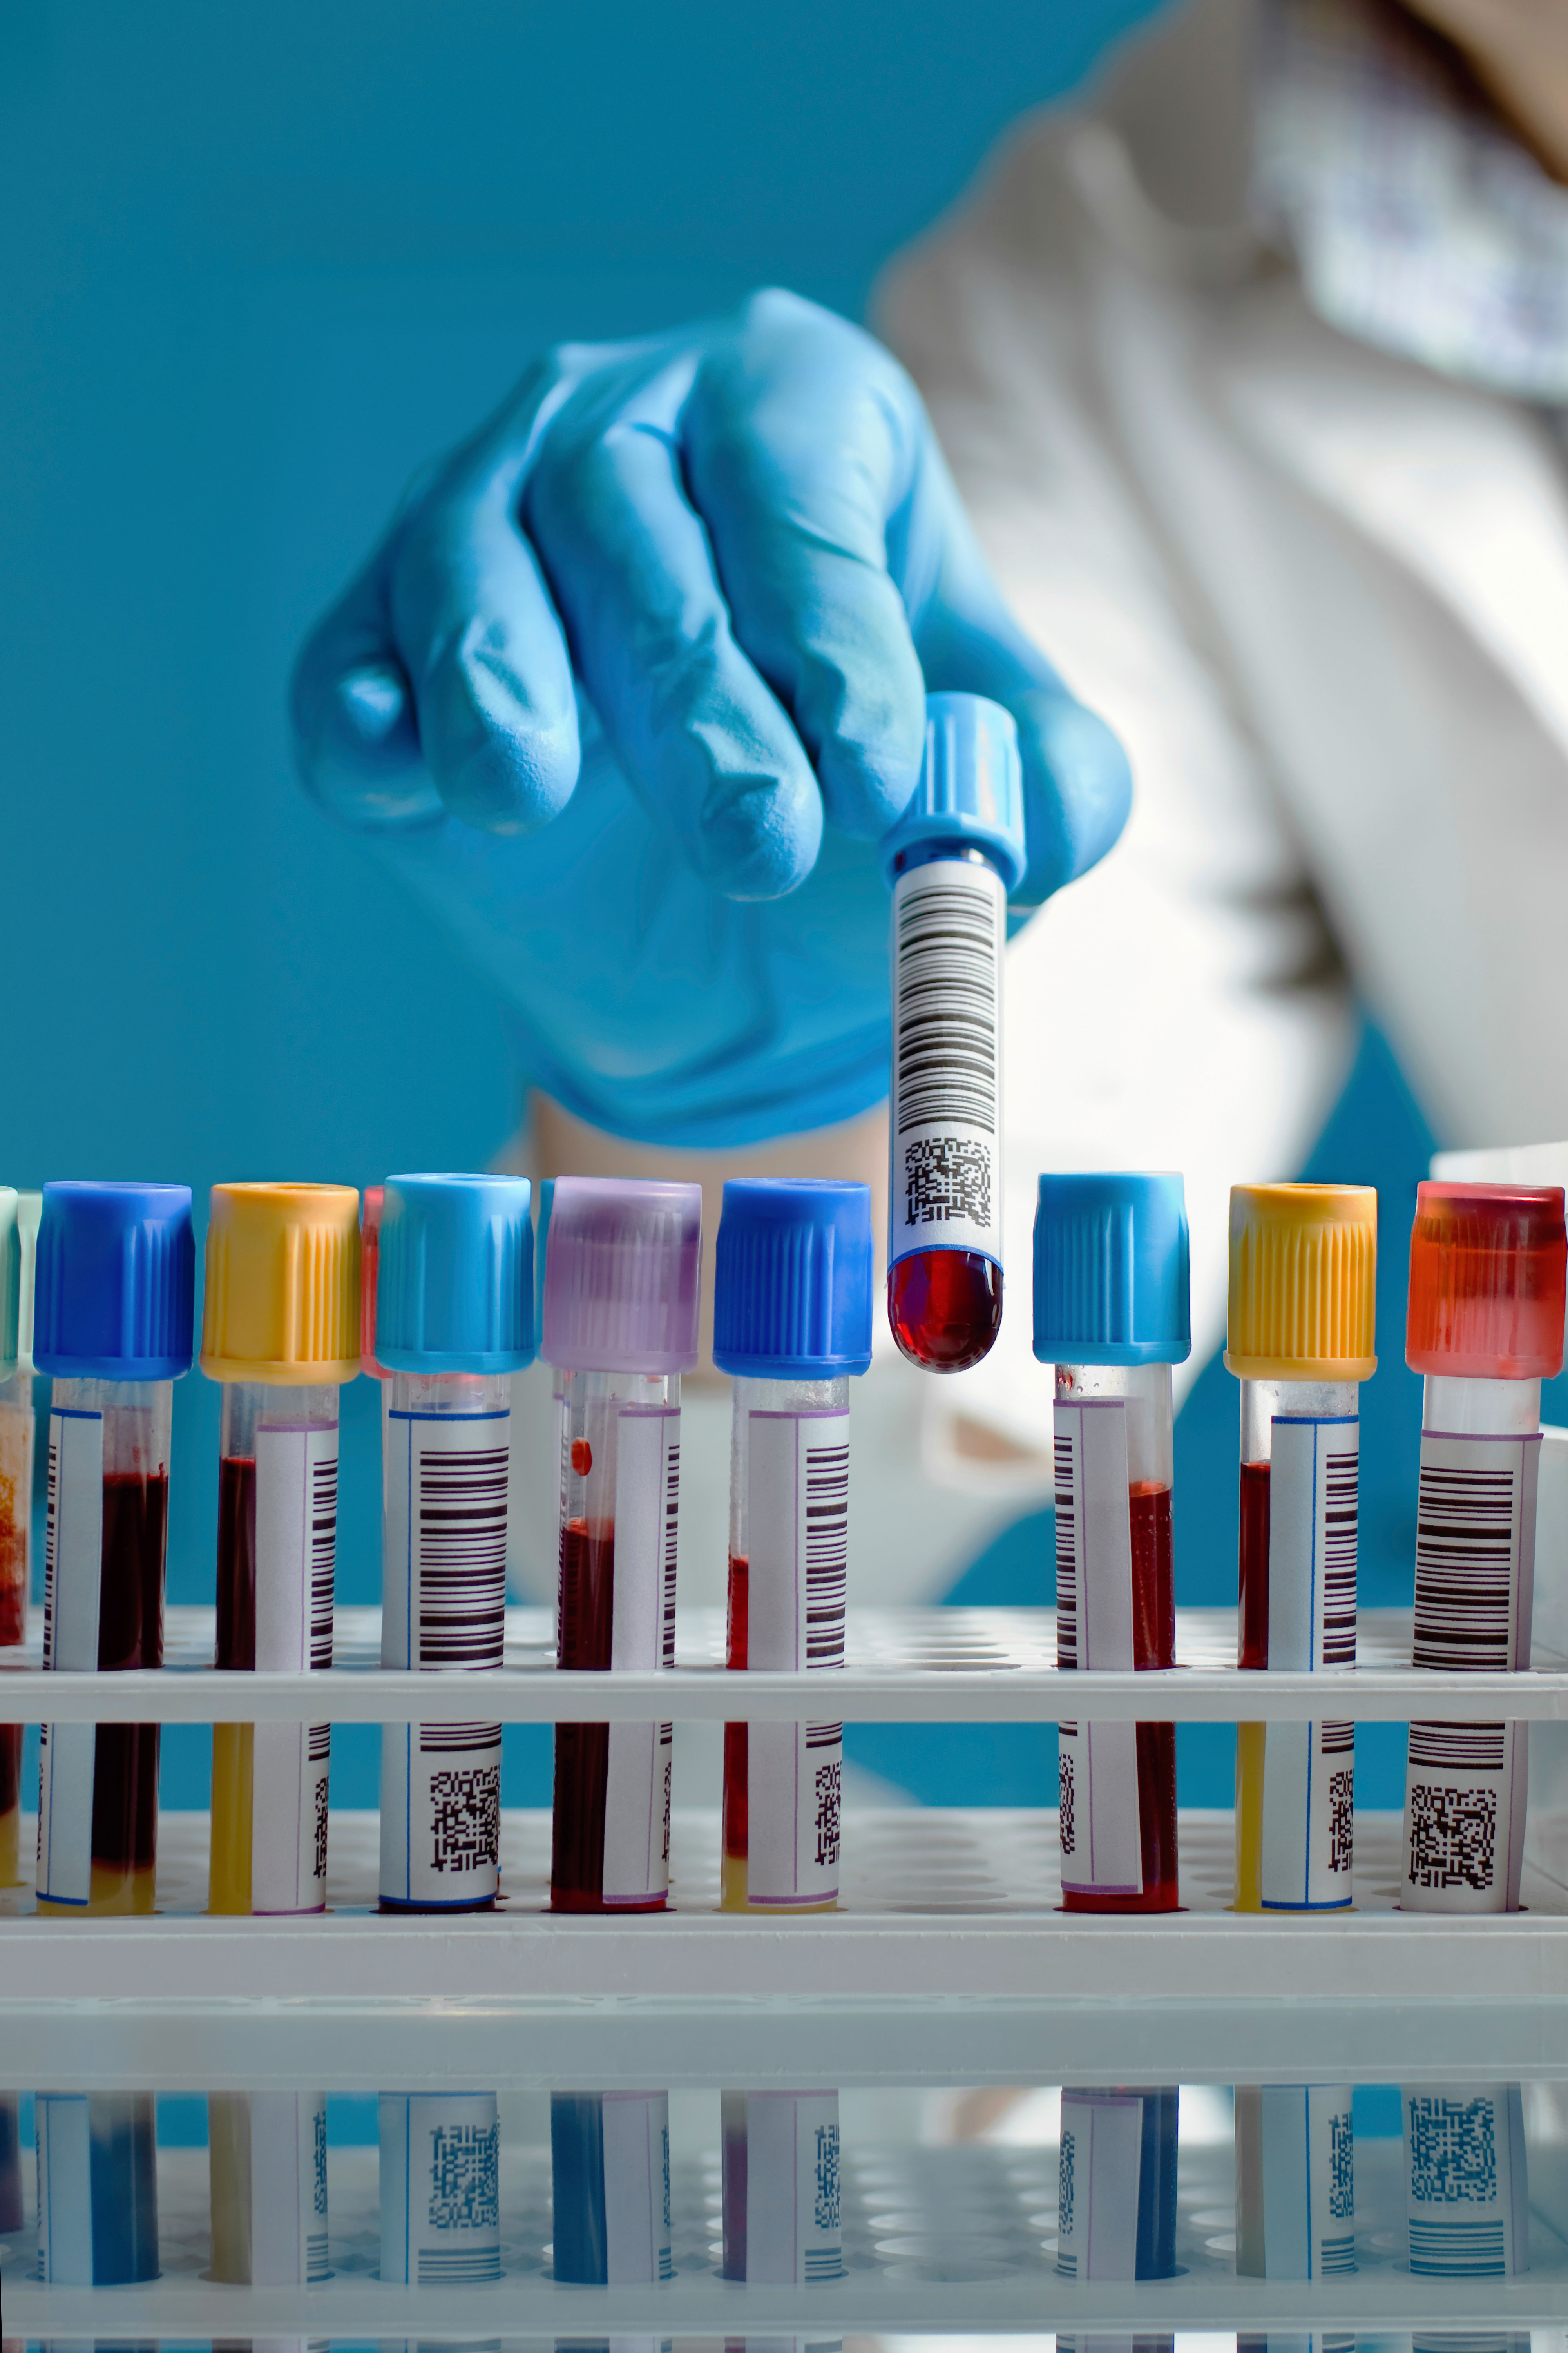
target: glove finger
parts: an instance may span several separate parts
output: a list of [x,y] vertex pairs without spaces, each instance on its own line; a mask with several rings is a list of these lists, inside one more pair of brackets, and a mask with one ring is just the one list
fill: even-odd
[[822,800],[807,756],[784,711],[736,642],[706,532],[683,487],[677,434],[680,405],[690,384],[690,364],[663,370],[630,391],[621,379],[560,413],[528,481],[524,515],[565,623],[574,661],[622,767],[648,804],[671,826],[692,869],[726,897],[769,901],[796,887],[812,869],[822,836]]
[[290,687],[290,719],[297,768],[306,789],[336,820],[362,830],[396,830],[438,819],[442,806],[421,759],[412,692],[392,646],[384,608],[384,552],[380,553],[310,633],[297,660]]
[[902,596],[888,571],[887,519],[908,495],[923,422],[912,386],[888,353],[856,328],[791,294],[769,291],[749,301],[735,331],[705,357],[682,417],[682,448],[691,495],[709,532],[738,642],[785,707],[814,764],[830,824],[854,838],[877,839],[900,815],[916,781],[924,728],[924,686]]

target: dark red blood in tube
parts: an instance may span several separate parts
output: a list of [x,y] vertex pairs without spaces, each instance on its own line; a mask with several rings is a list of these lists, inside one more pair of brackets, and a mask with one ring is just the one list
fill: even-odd
[[[101,1672],[158,1667],[163,1663],[163,1571],[168,1504],[167,1473],[146,1476],[133,1472],[105,1475],[98,1664]],[[99,1725],[96,1737],[91,1846],[92,1862],[125,1872],[152,1868],[155,1862],[159,1733],[158,1725]]]
[[[555,1729],[551,1908],[566,1912],[643,1911],[665,1909],[662,1898],[649,1904],[605,1905],[602,1894],[608,1761],[608,1725],[558,1723]],[[614,1533],[590,1536],[584,1521],[568,1521],[562,1536],[558,1666],[566,1671],[606,1670],[611,1664],[614,1583]]]
[[999,1265],[980,1252],[934,1248],[900,1259],[889,1271],[889,1316],[894,1337],[905,1356],[923,1368],[944,1373],[963,1370],[984,1359],[995,1341],[1002,1318],[1003,1277]]
[[1240,1468],[1239,1609],[1240,1620],[1240,1667],[1265,1670],[1268,1662],[1268,1588],[1270,1533],[1270,1462],[1243,1463]]
[[220,1466],[216,1609],[216,1667],[227,1671],[253,1671],[256,1663],[256,1464],[253,1457],[223,1458]]
[[[1064,1909],[1078,1912],[1143,1914],[1178,1908],[1175,1746],[1173,1723],[1140,1723],[1136,1728],[1137,1784],[1140,1816],[1142,1892],[1136,1896],[1063,1892]],[[1138,1482],[1130,1489],[1134,1663],[1138,1671],[1174,1666],[1173,1557],[1171,1488],[1152,1482]]]
[[[726,1725],[724,1736],[722,1818],[723,1853],[741,1860],[748,1855],[749,1805],[748,1773],[748,1725],[743,1722]],[[727,1669],[745,1670],[748,1659],[749,1559],[731,1555],[729,1561]]]

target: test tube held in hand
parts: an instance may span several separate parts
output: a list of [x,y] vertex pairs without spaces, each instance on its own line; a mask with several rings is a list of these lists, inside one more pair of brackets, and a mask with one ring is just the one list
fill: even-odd
[[[734,1180],[725,1184],[716,1262],[714,1361],[733,1377],[727,1666],[731,1670],[832,1671],[844,1664],[849,1499],[849,1381],[870,1366],[873,1255],[868,1187],[852,1183],[809,1180]],[[721,1900],[724,1908],[800,1913],[834,1907],[839,1895],[842,1722],[728,1724],[724,1755]]]
[[[0,1651],[19,1647],[26,1641],[28,1591],[28,1534],[31,1508],[33,1432],[30,1367],[21,1366],[19,1323],[22,1244],[18,1216],[19,1198],[14,1188],[0,1186]],[[22,1725],[0,1723],[0,1888],[18,1885]]]
[[[35,1361],[51,1379],[44,1650],[46,1671],[105,1672],[162,1667],[173,1380],[189,1370],[193,1354],[194,1255],[190,1189],[183,1185],[54,1182],[44,1188],[35,1280]],[[47,1725],[40,1735],[37,1907],[49,1912],[151,1913],[154,1905],[159,1725]]]
[[[1058,1666],[1088,1673],[1174,1667],[1173,1366],[1190,1354],[1189,1254],[1182,1178],[1174,1174],[1041,1175],[1035,1227],[1034,1354],[1055,1367],[1054,1437]],[[1077,1721],[1058,1725],[1061,1868],[1064,1905],[1068,1911],[1155,1912],[1178,1907],[1174,1724]]]
[[[1405,1362],[1425,1377],[1415,1559],[1414,1663],[1417,1668],[1507,1672],[1530,1667],[1538,1473],[1541,1455],[1541,1382],[1562,1369],[1568,1245],[1562,1188],[1426,1182],[1419,1184],[1411,1249]],[[1488,1914],[1518,1910],[1526,1810],[1529,1725],[1522,1722],[1412,1722],[1408,1734],[1403,1909]]]
[[[360,1373],[360,1246],[357,1191],[346,1186],[279,1183],[215,1185],[206,1239],[202,1371],[221,1385],[216,1662],[220,1670],[296,1672],[329,1669],[332,1657],[341,1386]],[[215,1725],[209,1905],[216,1914],[287,1915],[321,1911],[325,1906],[331,1725],[265,1723]]]
[[[1330,1672],[1355,1664],[1360,1384],[1375,1371],[1376,1191],[1367,1187],[1324,1185],[1236,1186],[1231,1192],[1226,1367],[1240,1377],[1239,1664],[1244,1668]],[[1237,1727],[1236,1907],[1241,1911],[1346,1909],[1352,1898],[1353,1722],[1242,1724]]]
[[892,1044],[888,1307],[893,1335],[904,1355],[926,1370],[954,1373],[980,1361],[994,1343],[1002,1315],[1002,1007],[1007,898],[1026,869],[1021,774],[1015,722],[1002,707],[976,695],[938,693],[928,696],[926,738],[920,777],[909,806],[879,848],[893,896],[891,933]]
[[[374,1355],[387,1371],[384,1415],[383,1665],[448,1675],[502,1665],[512,1376],[533,1358],[532,1234],[529,1180],[500,1175],[422,1175],[387,1177],[381,1213]],[[380,1894],[384,1910],[468,1910],[493,1904],[499,1889],[500,1724],[429,1721],[383,1726]]]
[[[674,1664],[681,1376],[697,1363],[701,1189],[695,1184],[557,1177],[551,1198],[541,1353],[555,1372],[560,1541],[558,1663],[562,1671],[655,1672]],[[672,1729],[668,1724],[556,1724],[551,1907],[578,1913],[660,1910],[667,1905]]]

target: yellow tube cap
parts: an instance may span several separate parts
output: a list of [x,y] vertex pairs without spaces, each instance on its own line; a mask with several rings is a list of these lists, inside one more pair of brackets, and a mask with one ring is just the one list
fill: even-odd
[[216,1185],[212,1189],[206,1242],[201,1370],[211,1379],[297,1386],[342,1384],[361,1371],[359,1202],[356,1188],[334,1185],[256,1183]]
[[1245,1379],[1360,1382],[1374,1372],[1377,1192],[1371,1187],[1301,1184],[1234,1186],[1230,1198],[1229,1273],[1226,1366]]

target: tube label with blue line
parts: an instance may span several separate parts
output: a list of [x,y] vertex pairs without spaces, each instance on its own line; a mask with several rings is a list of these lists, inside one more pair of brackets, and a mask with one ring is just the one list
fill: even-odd
[[[1275,1416],[1272,1422],[1269,1514],[1268,1663],[1270,1670],[1321,1671],[1354,1665],[1359,1450],[1359,1419],[1353,1417]],[[1351,1905],[1352,1881],[1353,1724],[1337,1721],[1306,1724],[1269,1722],[1265,1728],[1260,1859],[1260,1899],[1264,1909],[1341,1908]]]

